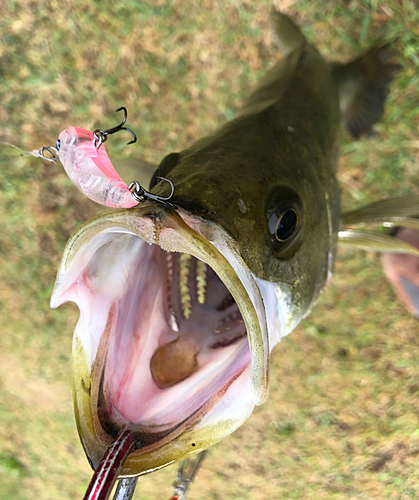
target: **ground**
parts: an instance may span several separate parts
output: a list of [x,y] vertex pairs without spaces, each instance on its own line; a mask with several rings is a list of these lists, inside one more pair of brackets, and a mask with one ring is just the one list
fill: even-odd
[[[126,147],[123,134],[108,144],[110,155],[116,165],[143,158],[156,163],[168,152],[180,150],[232,117],[249,90],[278,56],[269,35],[268,18],[273,2],[243,0],[117,0],[110,2],[91,0],[56,1],[4,0],[0,5],[0,139],[30,151],[54,143],[60,131],[71,124],[90,129],[115,125],[120,117],[113,111],[124,104],[129,110],[128,124],[138,133],[138,144]],[[419,499],[419,324],[402,307],[383,275],[377,254],[346,250],[339,253],[334,280],[309,317],[273,351],[270,397],[235,434],[213,447],[190,492],[190,499],[260,500],[273,498],[330,500],[345,499]],[[28,500],[81,499],[92,474],[77,437],[72,410],[70,370],[71,336],[79,313],[73,304],[50,311],[49,301],[62,249],[73,230],[101,209],[78,194],[59,166],[26,156],[3,144],[0,154],[0,499]],[[418,192],[419,128],[419,11],[416,0],[340,0],[283,0],[275,5],[291,15],[327,58],[343,61],[355,56],[378,41],[391,40],[403,69],[393,84],[385,115],[374,137],[355,142],[344,136],[339,177],[343,189],[343,208],[353,208],[384,197]],[[149,500],[170,497],[176,465],[139,479],[135,498]]]

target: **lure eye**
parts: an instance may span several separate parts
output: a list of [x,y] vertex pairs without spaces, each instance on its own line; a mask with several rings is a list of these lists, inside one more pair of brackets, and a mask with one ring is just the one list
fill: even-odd
[[301,231],[303,212],[303,208],[297,193],[289,188],[280,187],[274,190],[268,203],[268,228],[270,235],[271,243],[274,253],[277,258],[289,258],[295,253],[301,241],[300,235]]

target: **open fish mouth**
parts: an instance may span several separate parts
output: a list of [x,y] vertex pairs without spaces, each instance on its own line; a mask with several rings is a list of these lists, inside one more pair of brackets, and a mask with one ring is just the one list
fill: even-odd
[[254,406],[266,400],[268,387],[269,341],[264,299],[257,281],[236,250],[233,240],[217,225],[168,206],[151,202],[139,208],[119,211],[95,219],[82,227],[68,243],[58,274],[51,304],[53,308],[66,301],[75,301],[80,309],[80,318],[75,331],[73,347],[73,378],[75,413],[79,434],[89,460],[95,469],[109,445],[121,430],[133,430],[139,447],[130,455],[122,470],[122,476],[139,475],[169,464],[208,447],[232,432],[247,419]]

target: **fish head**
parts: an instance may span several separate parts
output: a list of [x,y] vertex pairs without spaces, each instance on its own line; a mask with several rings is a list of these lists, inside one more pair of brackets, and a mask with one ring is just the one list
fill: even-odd
[[[335,177],[334,152],[326,155],[296,127],[276,125],[275,109],[270,108],[256,117],[241,117],[229,123],[213,136],[203,139],[181,153],[171,153],[162,162],[156,174],[170,178],[176,187],[173,203],[180,207],[179,214],[198,216],[213,228],[217,226],[219,234],[229,243],[218,247],[225,253],[225,247],[232,248],[257,284],[263,300],[268,330],[270,349],[285,335],[292,331],[302,318],[308,314],[325,285],[331,278],[335,255],[340,213],[340,190]],[[162,195],[167,187],[160,183],[154,187]]]
[[[174,183],[175,193],[169,205],[150,200],[137,207],[99,216],[81,227],[66,246],[51,303],[54,308],[66,301],[75,301],[81,311],[73,342],[73,379],[75,412],[79,435],[90,462],[95,469],[105,451],[121,430],[133,430],[139,447],[127,459],[121,472],[124,477],[147,473],[207,448],[235,430],[247,419],[256,404],[262,404],[267,398],[269,381],[269,357],[272,347],[297,324],[307,311],[324,282],[329,269],[333,235],[328,217],[327,198],[318,181],[307,174],[305,182],[295,178],[295,166],[284,167],[282,175],[274,174],[269,162],[259,162],[259,168],[253,168],[259,158],[240,154],[240,161],[233,155],[221,162],[217,155],[200,165],[196,158],[206,155],[193,152],[172,156],[170,172],[161,171]],[[167,183],[159,182],[152,191],[164,197]]]
[[80,228],[67,245],[58,274],[51,304],[53,308],[67,301],[74,301],[81,310],[73,341],[73,391],[76,420],[79,434],[90,463],[96,468],[105,451],[122,429],[134,430],[140,448],[130,455],[121,472],[122,476],[131,476],[151,471],[209,447],[239,426],[250,415],[255,403],[265,400],[267,387],[267,347],[262,344],[267,337],[261,297],[250,273],[245,269],[236,272],[232,263],[207,239],[197,230],[200,225],[209,238],[218,238],[217,228],[196,218],[191,221],[181,217],[173,207],[152,201],[134,209],[116,211],[94,219]]

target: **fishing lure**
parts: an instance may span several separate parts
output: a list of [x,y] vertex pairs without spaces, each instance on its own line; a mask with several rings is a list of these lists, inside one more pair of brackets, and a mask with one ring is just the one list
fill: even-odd
[[[154,195],[143,188],[138,181],[134,181],[128,186],[117,173],[109,158],[104,144],[109,136],[121,130],[126,130],[134,137],[128,144],[136,143],[137,137],[132,130],[124,126],[127,119],[127,111],[124,106],[115,111],[124,111],[124,118],[118,126],[106,130],[98,129],[92,132],[82,128],[70,126],[61,132],[55,146],[44,147],[29,154],[53,162],[60,161],[69,177],[79,190],[91,200],[105,206],[117,208],[130,208],[149,199],[165,203],[174,195],[174,185],[171,181],[162,177],[157,177],[171,184],[171,193],[167,198]],[[109,447],[97,468],[93,476],[85,496],[83,500],[107,500],[116,481],[124,460],[136,446],[134,434],[128,430],[119,435]],[[137,478],[119,479],[113,500],[130,500],[135,490]],[[184,479],[182,471],[179,473],[177,487],[174,498],[183,499],[204,456],[205,451],[194,470],[192,476]]]
[[[134,433],[131,431],[126,430],[119,433],[115,439],[109,446],[97,467],[91,480],[83,500],[108,500],[113,487],[117,479],[125,460],[134,449],[141,447],[141,443],[137,442]],[[204,450],[196,455],[181,462],[177,474],[177,480],[173,483],[174,489],[174,493],[170,500],[184,500],[189,489],[200,467],[209,450]],[[113,500],[132,500],[133,495],[137,484],[138,477],[119,479]]]
[[136,446],[135,435],[130,431],[124,431],[119,434],[115,440],[110,446],[96,469],[83,500],[107,500],[114,484],[115,484],[124,461],[130,453]]
[[134,181],[128,186],[117,173],[108,156],[104,143],[110,135],[122,130],[128,131],[134,138],[128,144],[136,143],[137,137],[132,130],[124,126],[127,119],[127,111],[124,106],[115,111],[124,111],[123,121],[117,126],[107,130],[97,129],[93,132],[77,127],[70,126],[61,132],[55,146],[44,147],[33,154],[51,162],[60,161],[69,177],[79,190],[91,200],[105,206],[117,208],[130,208],[149,199],[165,203],[174,195],[174,187],[172,181],[161,177],[158,178],[171,184],[171,194],[167,197],[156,196],[144,189],[138,181]]

